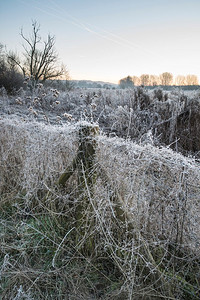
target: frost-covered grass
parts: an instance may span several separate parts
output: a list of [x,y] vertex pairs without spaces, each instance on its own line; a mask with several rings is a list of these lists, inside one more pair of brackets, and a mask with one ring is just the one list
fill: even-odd
[[[161,141],[154,134],[151,123],[145,117],[140,130],[147,126],[146,130],[137,136],[131,134],[133,125],[138,130],[137,117],[133,123],[128,119],[129,132],[120,127],[129,115],[137,113],[140,120],[148,104],[149,112],[152,104],[154,114],[161,118],[160,112],[167,106],[169,114],[182,113],[183,105],[179,93],[169,96],[179,99],[174,103],[169,98],[157,100],[154,93],[138,98],[133,91],[89,91],[85,90],[62,94],[52,99],[52,104],[44,102],[42,107],[34,105],[31,98],[25,103],[16,103],[16,98],[2,97],[2,107],[5,112],[1,114],[0,129],[0,230],[1,234],[0,255],[0,293],[3,299],[120,299],[200,299],[200,274],[199,270],[200,256],[199,248],[200,232],[200,166],[196,157],[188,157],[161,145]],[[72,164],[79,148],[81,126],[93,126],[93,121],[99,121],[100,129],[107,128],[112,124],[121,138],[108,136],[101,130],[99,135],[94,138],[95,156],[90,172],[74,169],[71,176],[64,186],[58,186],[60,175]],[[135,107],[137,99],[143,99],[143,108]],[[56,101],[60,101],[55,108],[51,107]],[[65,119],[64,113],[73,116]],[[49,90],[48,100],[53,96]],[[30,111],[30,105],[37,114]],[[42,120],[43,114],[49,118]],[[107,133],[113,132],[110,127]]]
[[102,130],[109,136],[116,136],[126,138],[130,138],[138,143],[142,143],[150,136],[154,145],[164,145],[169,146],[176,151],[188,156],[195,156],[199,159],[200,153],[200,91],[183,91],[177,88],[169,92],[158,88],[151,90],[146,90],[140,87],[130,90],[77,89],[72,91],[61,92],[41,85],[32,90],[21,90],[14,96],[7,96],[5,91],[1,90],[0,105],[1,110],[0,115],[16,115],[20,117],[24,120],[34,120],[48,124],[65,124],[74,123],[84,120],[91,122],[97,122]]

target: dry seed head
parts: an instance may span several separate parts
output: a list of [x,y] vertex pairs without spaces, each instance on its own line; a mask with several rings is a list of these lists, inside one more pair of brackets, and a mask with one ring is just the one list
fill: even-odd
[[19,96],[16,100],[15,98],[16,103],[20,105],[23,104],[22,100]]
[[43,86],[43,84],[42,83],[38,83],[36,86],[39,88],[42,88]]
[[38,116],[38,113],[37,112],[33,110],[32,113],[36,116]]
[[44,120],[48,121],[48,117],[45,115],[43,115]]
[[59,95],[60,94],[58,90],[56,89],[51,89],[50,91],[55,95]]
[[64,117],[68,119],[70,121],[72,121],[72,115],[67,113],[64,113],[63,116]]
[[25,84],[28,84],[28,81],[31,79],[29,77],[25,77],[23,83],[23,84],[27,85]]
[[97,106],[96,103],[92,103],[91,106],[92,109],[95,110],[96,110]]

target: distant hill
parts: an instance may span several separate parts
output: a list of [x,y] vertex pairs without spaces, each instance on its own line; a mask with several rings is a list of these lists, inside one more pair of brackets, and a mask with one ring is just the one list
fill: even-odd
[[70,82],[74,85],[72,86],[83,88],[117,88],[118,86],[118,84],[116,84],[108,82],[99,81],[83,80],[70,80]]

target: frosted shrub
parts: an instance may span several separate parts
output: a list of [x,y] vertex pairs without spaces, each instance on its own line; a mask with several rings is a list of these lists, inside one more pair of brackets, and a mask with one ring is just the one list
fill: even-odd
[[[199,237],[199,224],[196,223],[199,212],[200,188],[200,179],[199,166],[194,160],[185,158],[179,154],[175,153],[170,150],[165,148],[159,149],[149,144],[142,146],[128,142],[121,141],[115,138],[108,140],[100,138],[101,149],[98,158],[112,185],[115,189],[119,190],[124,204],[127,205],[133,219],[135,218],[140,225],[141,230],[153,238],[166,240],[170,238],[170,242],[178,243],[182,243],[197,250]],[[193,218],[190,213],[194,213]],[[175,225],[178,221],[179,225]]]
[[[176,89],[169,92],[163,91],[162,89],[148,90],[140,87],[130,90],[76,89],[72,91],[64,91],[60,92],[56,89],[51,89],[40,84],[32,89],[21,89],[15,97],[3,100],[2,111],[12,114],[16,114],[22,117],[26,116],[29,119],[41,121],[45,121],[51,124],[57,123],[62,124],[69,122],[76,122],[80,120],[86,120],[92,122],[98,122],[99,126],[108,134],[114,135],[125,138],[129,138],[139,143],[144,140],[148,132],[151,131],[155,145],[170,145],[171,148],[186,155],[194,155],[198,158],[200,149],[199,138],[199,92],[190,92],[190,93]],[[71,119],[66,118],[65,114],[72,115]]]
[[1,164],[3,168],[3,174],[1,182],[2,188],[9,185],[9,181],[16,182],[16,186],[20,185],[20,188],[26,190],[30,193],[32,193],[39,188],[43,188],[44,184],[51,184],[55,179],[57,174],[63,170],[63,166],[67,165],[72,158],[76,147],[74,144],[74,139],[75,133],[74,128],[69,126],[58,127],[51,127],[51,125],[45,125],[41,123],[27,122],[23,122],[16,118],[14,119],[5,119],[1,121]]

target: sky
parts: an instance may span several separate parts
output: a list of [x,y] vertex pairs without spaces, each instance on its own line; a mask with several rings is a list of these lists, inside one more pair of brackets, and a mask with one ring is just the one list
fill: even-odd
[[61,60],[67,67],[71,79],[78,80],[91,80],[117,83],[122,78],[129,76],[139,76],[144,73],[158,75],[164,72],[170,72],[175,76],[179,75],[196,74],[200,81],[200,0],[102,0],[0,0],[0,43],[6,45],[8,50],[17,51],[20,55],[23,51],[23,40],[20,35],[21,27],[27,37],[32,31],[32,20],[36,20],[40,25],[40,33],[44,41],[48,34],[55,35],[56,40],[55,47]]

